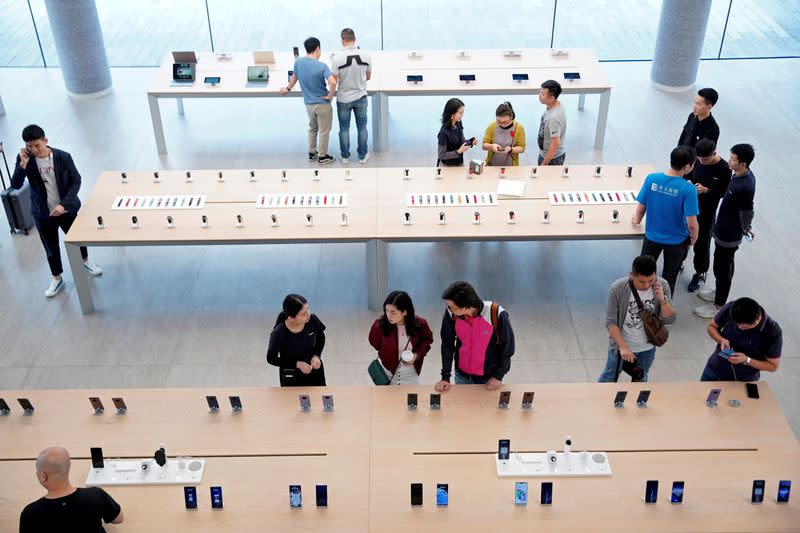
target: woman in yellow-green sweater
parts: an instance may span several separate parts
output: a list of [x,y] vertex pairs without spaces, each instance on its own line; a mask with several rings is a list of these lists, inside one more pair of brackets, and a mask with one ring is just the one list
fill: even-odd
[[519,166],[519,154],[524,153],[526,145],[524,127],[515,120],[515,114],[510,102],[503,102],[496,108],[496,121],[492,122],[486,129],[483,140],[483,149],[488,152],[486,162],[487,166]]

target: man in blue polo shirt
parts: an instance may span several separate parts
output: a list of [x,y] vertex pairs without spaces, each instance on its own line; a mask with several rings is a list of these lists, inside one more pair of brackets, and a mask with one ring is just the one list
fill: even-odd
[[663,250],[664,256],[662,276],[667,282],[674,300],[676,282],[685,253],[687,245],[694,245],[698,237],[699,228],[697,218],[699,212],[697,192],[695,186],[684,180],[683,176],[692,172],[696,156],[695,150],[687,146],[679,146],[672,150],[670,157],[670,169],[663,173],[654,173],[647,176],[637,198],[639,204],[632,220],[633,226],[639,226],[643,218],[647,214],[645,236],[640,255],[649,255],[657,260]]
[[[328,145],[333,116],[332,111],[331,101],[336,91],[337,82],[327,65],[319,60],[321,53],[321,43],[316,37],[310,37],[304,41],[304,47],[307,53],[306,57],[296,58],[293,73],[287,85],[279,90],[282,95],[287,95],[299,80],[309,121],[308,142],[308,160],[312,163],[315,159],[320,165],[332,163],[336,158],[328,154]],[[319,146],[317,146],[317,137],[319,137]]]
[[779,366],[782,348],[782,330],[775,320],[769,317],[761,306],[753,299],[744,297],[724,305],[709,324],[708,329],[709,335],[717,344],[702,373],[701,381],[757,381],[760,377],[760,371],[775,372]]

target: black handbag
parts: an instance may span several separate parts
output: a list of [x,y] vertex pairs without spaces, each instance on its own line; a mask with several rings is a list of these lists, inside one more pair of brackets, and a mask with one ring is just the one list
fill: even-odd
[[632,382],[642,382],[644,379],[644,371],[638,365],[638,361],[630,362],[624,360],[618,350],[617,353],[617,366],[615,376],[615,382],[619,380],[620,373],[623,371],[630,376]]

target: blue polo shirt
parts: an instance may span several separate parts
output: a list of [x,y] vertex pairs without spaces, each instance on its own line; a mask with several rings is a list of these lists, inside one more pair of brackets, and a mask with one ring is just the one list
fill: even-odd
[[[730,312],[733,302],[729,302],[720,309],[714,318],[714,322],[719,326],[720,334],[730,342],[731,347],[734,351],[743,353],[752,359],[763,361],[769,358],[780,358],[782,349],[782,331],[779,325],[767,315],[762,307],[761,312],[761,321],[757,327],[747,330],[741,330],[730,316]],[[721,345],[717,344],[713,353],[708,360],[708,366],[722,381],[757,381],[760,376],[760,371],[744,364],[733,364],[719,355]]]
[[685,241],[689,235],[685,217],[699,215],[698,199],[696,188],[681,176],[669,176],[663,173],[654,173],[647,176],[636,200],[646,207],[646,219],[645,234],[648,240],[657,243],[667,245],[679,244]]
[[326,80],[332,75],[328,65],[316,59],[308,57],[300,57],[295,60],[294,67],[294,73],[300,84],[305,105],[322,104],[330,104],[330,101],[320,98],[328,94]]

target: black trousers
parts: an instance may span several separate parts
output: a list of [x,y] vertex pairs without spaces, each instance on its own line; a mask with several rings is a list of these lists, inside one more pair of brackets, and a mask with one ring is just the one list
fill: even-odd
[[[65,213],[60,216],[56,217],[51,216],[46,219],[34,221],[45,251],[52,276],[58,276],[63,273],[63,269],[61,257],[58,230],[61,229],[66,236],[77,215],[72,213]],[[84,260],[88,258],[88,251],[86,247],[80,247],[80,251],[81,255]]]
[[715,305],[722,307],[727,302],[729,295],[734,274],[734,256],[739,247],[728,248],[717,245],[715,245],[713,270],[716,281],[716,286]]
[[651,241],[645,237],[643,243],[641,251],[641,255],[649,255],[653,257],[657,260],[663,251],[664,255],[664,260],[662,272],[662,276],[668,283],[673,300],[675,297],[675,286],[682,262],[686,256],[689,241],[677,244],[662,244]]
[[716,205],[712,210],[710,206],[706,210],[702,206],[698,218],[699,231],[698,238],[693,248],[694,256],[693,262],[695,273],[702,274],[708,272],[710,264],[710,247],[712,239],[712,232],[715,219]]

